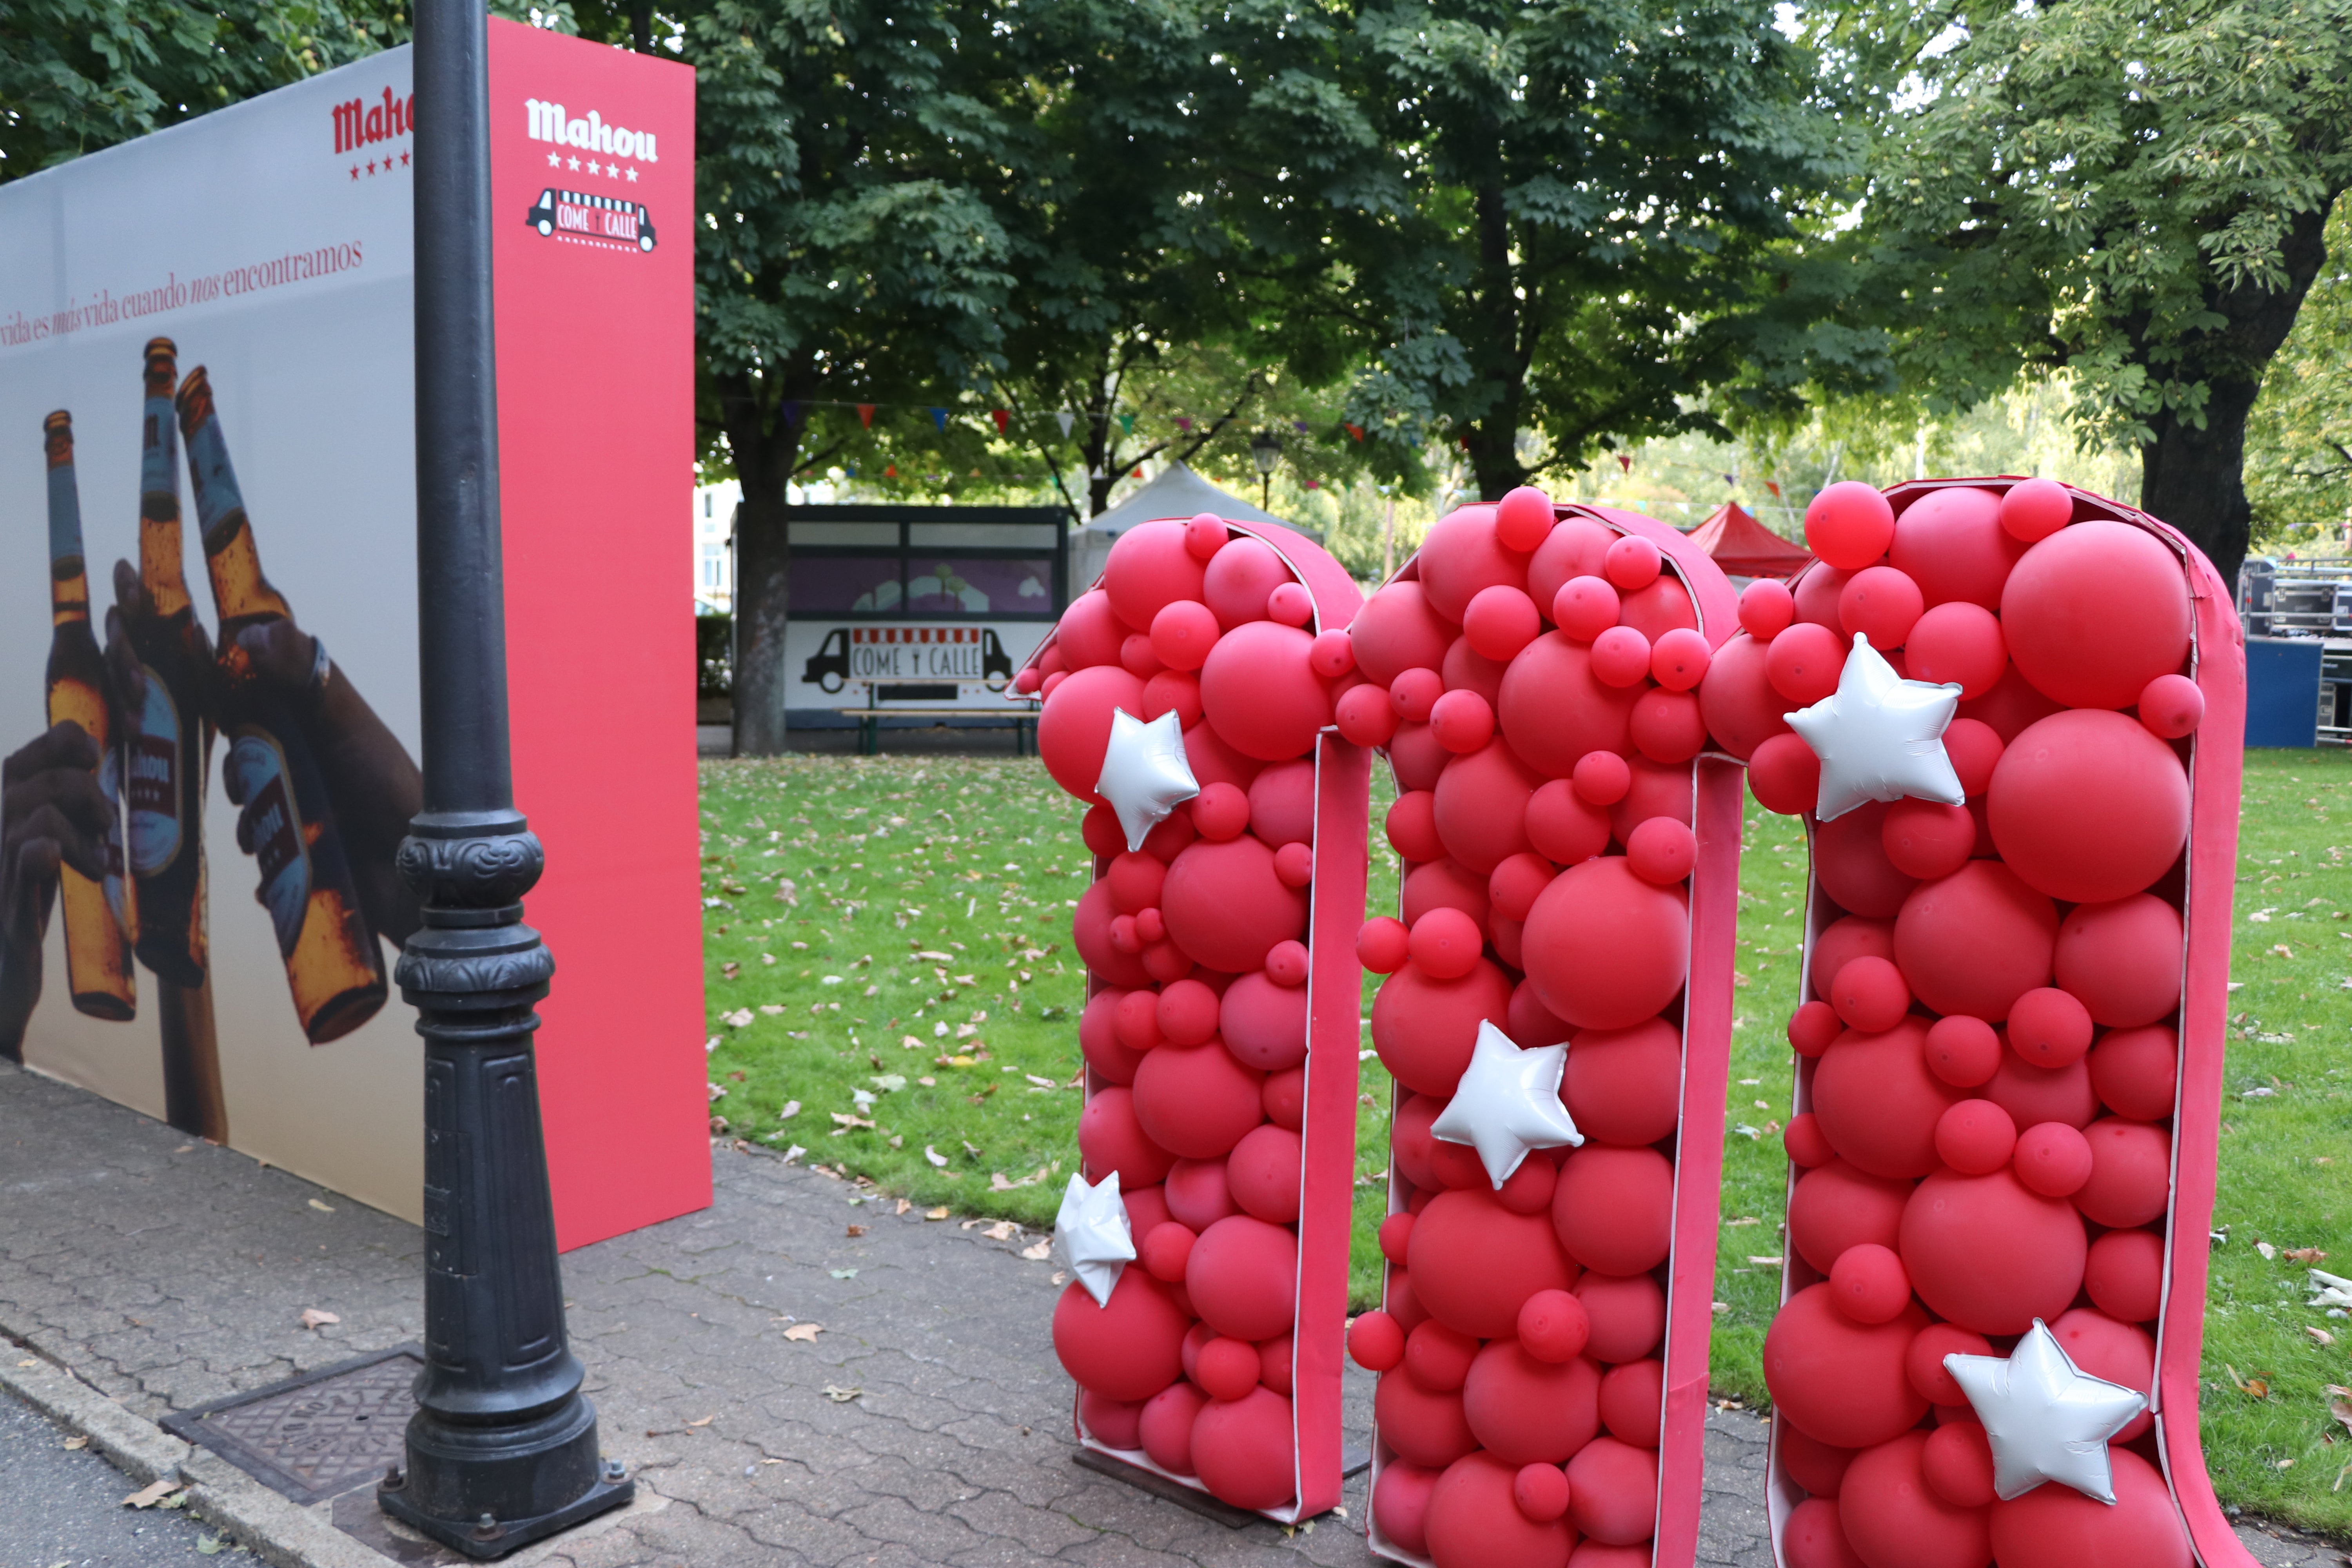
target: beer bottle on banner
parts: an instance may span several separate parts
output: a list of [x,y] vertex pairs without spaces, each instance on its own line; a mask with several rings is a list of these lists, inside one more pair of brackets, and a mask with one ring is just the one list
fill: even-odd
[[128,1020],[135,1015],[135,984],[131,957],[135,921],[125,869],[119,809],[120,762],[114,741],[103,660],[90,625],[70,415],[58,410],[44,419],[52,577],[53,640],[47,668],[47,710],[51,726],[70,719],[97,743],[100,758],[96,773],[109,810],[103,878],[94,881],[68,865],[60,868],[59,900],[64,920],[69,992],[76,1010],[110,1021]]
[[206,954],[202,810],[211,739],[201,700],[205,649],[184,574],[175,419],[176,349],[170,338],[157,338],[145,350],[140,531],[140,577],[152,613],[131,626],[129,639],[145,674],[145,692],[136,733],[124,739],[128,855],[141,913],[136,955],[158,976],[182,986],[195,987],[205,979]]
[[319,766],[284,698],[257,671],[237,639],[247,628],[290,618],[290,608],[265,577],[203,366],[189,371],[175,396],[216,615],[220,680],[218,721],[231,742],[226,764],[244,806],[260,879],[257,896],[272,918],[299,1020],[314,1046],[339,1038],[374,1016],[388,994],[380,952],[362,910]]

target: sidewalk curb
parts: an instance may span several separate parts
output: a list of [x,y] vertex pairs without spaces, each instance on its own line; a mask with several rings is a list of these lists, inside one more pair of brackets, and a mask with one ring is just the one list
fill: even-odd
[[344,1534],[329,1522],[266,1488],[220,1457],[194,1449],[35,1352],[11,1349],[0,1353],[0,1384],[51,1419],[90,1440],[89,1445],[140,1485],[173,1478],[188,1483],[187,1511],[220,1525],[274,1568],[397,1568],[392,1560]]

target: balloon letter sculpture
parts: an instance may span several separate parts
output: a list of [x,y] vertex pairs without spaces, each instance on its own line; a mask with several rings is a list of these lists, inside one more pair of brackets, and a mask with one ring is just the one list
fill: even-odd
[[1358,681],[1345,628],[1361,600],[1343,568],[1296,532],[1204,515],[1133,527],[1112,546],[1100,584],[1076,600],[1014,689],[1043,695],[1037,748],[1053,778],[1090,807],[1083,826],[1098,870],[1072,922],[1090,986],[1079,1029],[1087,1094],[1078,1136],[1083,1165],[1064,1201],[1056,1238],[1074,1276],[1053,1315],[1056,1354],[1078,1385],[1077,1432],[1087,1447],[1286,1522],[1312,1517],[1340,1500],[1340,1396],[1352,1184],[1361,972],[1352,947],[1365,887],[1369,752],[1332,731],[1332,704]]
[[2198,1370],[2216,1152],[2244,699],[2243,647],[2228,588],[2183,536],[2144,514],[2042,479],[1831,485],[1807,511],[1806,537],[1818,558],[1792,584],[1754,583],[1699,691],[1714,743],[1748,761],[1750,788],[1768,809],[1806,816],[1812,851],[1801,1003],[1788,1026],[1798,1061],[1783,1302],[1764,1342],[1764,1371],[1775,1405],[1769,1497],[1776,1552],[1786,1568],[2046,1568],[2252,1564],[2219,1511],[2198,1443]]
[[1728,1041],[1740,805],[1737,767],[1708,758],[1697,686],[1737,617],[1730,584],[1708,559],[1664,525],[1630,513],[1554,503],[1526,488],[1439,521],[1412,561],[1367,602],[1349,633],[1360,684],[1339,696],[1335,720],[1349,741],[1385,748],[1401,790],[1386,830],[1404,863],[1402,919],[1370,920],[1358,941],[1366,966],[1386,974],[1372,1012],[1372,1043],[1399,1086],[1391,1130],[1385,1308],[1357,1319],[1349,1347],[1378,1381],[1370,1544],[1382,1556],[1444,1568],[1547,1568],[1689,1564],[1696,1550]]

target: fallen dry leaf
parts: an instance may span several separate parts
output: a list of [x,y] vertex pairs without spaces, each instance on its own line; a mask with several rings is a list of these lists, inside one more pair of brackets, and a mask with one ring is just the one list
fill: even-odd
[[1749,1256],[1747,1260],[1751,1266],[1761,1267],[1780,1267],[1784,1262],[1784,1257],[1777,1254],[1772,1256]]
[[2306,1264],[2310,1264],[2325,1260],[2328,1254],[2315,1247],[2285,1249],[2282,1255],[2294,1260]]
[[121,1505],[142,1510],[153,1507],[168,1495],[182,1489],[184,1484],[173,1479],[163,1479],[124,1497]]
[[814,1342],[817,1337],[824,1330],[821,1324],[804,1322],[794,1324],[786,1330],[783,1336],[788,1342]]
[[940,1221],[951,1217],[950,1208],[945,1205],[926,1211],[924,1218],[928,1221]]
[[2326,1330],[2314,1326],[2306,1325],[2304,1331],[2316,1343],[2322,1345],[2333,1345],[2336,1342],[2335,1336]]
[[845,1236],[852,1238],[865,1236],[867,1232],[867,1227],[862,1225],[852,1224],[845,1226]]
[[823,1391],[831,1401],[837,1404],[850,1402],[862,1396],[862,1388],[844,1388],[829,1385]]
[[16,1365],[19,1369],[29,1369],[37,1367],[40,1363],[37,1359],[32,1358],[19,1360]]
[[308,1205],[321,1212],[330,1213],[336,1212],[332,1206],[316,1198],[310,1198]]
[[1011,1222],[1000,1220],[984,1230],[982,1234],[987,1238],[1001,1241],[1010,1239],[1016,1232],[1017,1227]]
[[1039,1241],[1034,1245],[1022,1250],[1020,1256],[1025,1259],[1042,1261],[1049,1256],[1051,1249],[1051,1238],[1045,1238]]
[[913,1205],[908,1200],[901,1198],[896,1201],[894,1211],[895,1215],[902,1215],[908,1213]]
[[2263,1378],[2246,1379],[2242,1377],[2233,1367],[2225,1363],[2225,1371],[2234,1387],[2252,1397],[2257,1399],[2266,1398],[2270,1391],[2268,1382]]
[[715,1418],[715,1413],[697,1420],[692,1420],[686,1423],[688,1427],[698,1428],[708,1426]]
[[68,1450],[79,1450],[87,1447],[89,1440],[87,1436],[78,1435],[63,1440],[61,1447]]
[[304,1309],[299,1316],[300,1326],[307,1330],[315,1330],[322,1326],[341,1324],[341,1320],[338,1314],[317,1309]]

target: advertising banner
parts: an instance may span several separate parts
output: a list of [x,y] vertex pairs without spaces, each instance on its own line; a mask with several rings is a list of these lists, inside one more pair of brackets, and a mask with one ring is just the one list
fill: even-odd
[[[0,188],[0,750],[8,760],[0,867],[0,1053],[413,1220],[422,1210],[421,1047],[389,976],[418,914],[393,858],[420,797],[413,346],[414,93],[401,48]],[[556,953],[559,979],[542,1011],[541,1076],[559,1229],[571,1247],[707,1203],[689,625],[637,562],[690,486],[692,75],[684,67],[499,22],[490,39],[504,537],[516,788],[551,867],[526,913]]]

